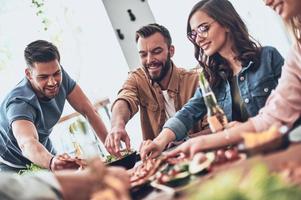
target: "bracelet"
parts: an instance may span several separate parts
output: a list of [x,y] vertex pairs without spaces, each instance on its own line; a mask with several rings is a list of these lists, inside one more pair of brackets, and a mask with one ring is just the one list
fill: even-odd
[[51,167],[53,160],[55,156],[52,156],[52,157],[49,162],[49,170],[52,171]]
[[230,139],[230,135],[229,134],[228,129],[224,129],[225,137],[225,139],[229,140]]

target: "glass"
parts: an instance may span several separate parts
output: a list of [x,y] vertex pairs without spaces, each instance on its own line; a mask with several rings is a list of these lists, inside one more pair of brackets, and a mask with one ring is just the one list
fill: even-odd
[[187,34],[188,39],[192,42],[195,43],[195,41],[197,37],[197,35],[204,38],[208,37],[208,34],[210,27],[215,21],[212,21],[212,22],[205,24],[201,24],[198,26],[196,30],[193,30]]

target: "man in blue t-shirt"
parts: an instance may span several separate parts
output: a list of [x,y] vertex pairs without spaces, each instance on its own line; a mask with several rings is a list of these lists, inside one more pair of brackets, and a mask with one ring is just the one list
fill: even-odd
[[57,155],[49,138],[52,129],[60,118],[63,110],[66,99],[75,110],[87,117],[89,121],[99,137],[104,143],[107,133],[107,131],[102,121],[91,103],[78,85],[69,76],[60,65],[60,55],[56,46],[49,42],[41,40],[37,40],[29,44],[25,49],[24,54],[27,66],[25,70],[26,77],[6,96],[0,106],[0,171],[16,171],[25,167],[27,164],[34,163],[42,167],[52,170],[57,170],[69,168],[75,168],[78,166],[75,160],[67,156]]

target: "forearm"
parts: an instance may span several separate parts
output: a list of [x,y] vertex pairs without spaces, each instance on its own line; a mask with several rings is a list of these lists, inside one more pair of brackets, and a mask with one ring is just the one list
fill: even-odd
[[88,120],[95,132],[102,142],[104,143],[108,133],[106,128],[101,118],[98,113],[95,109],[92,109],[90,112],[86,113],[87,120]]
[[253,132],[256,130],[255,129],[252,122],[251,121],[247,121],[247,122],[241,124],[217,133],[198,137],[196,137],[196,140],[199,140],[204,150],[214,149],[217,148],[222,147],[233,144],[236,144],[242,140],[242,136],[241,135],[245,132]]
[[158,144],[163,150],[167,145],[168,144],[176,139],[176,135],[175,134],[171,129],[165,128],[161,131],[161,132],[154,140],[154,142]]
[[112,109],[111,127],[120,127],[125,128],[125,127],[131,116],[131,112],[127,103],[123,100],[118,100],[114,105],[114,106]]
[[24,143],[20,145],[21,151],[22,149],[22,154],[32,162],[44,168],[48,169],[49,167],[49,163],[50,161],[53,156],[38,140],[35,139],[31,139],[24,142]]

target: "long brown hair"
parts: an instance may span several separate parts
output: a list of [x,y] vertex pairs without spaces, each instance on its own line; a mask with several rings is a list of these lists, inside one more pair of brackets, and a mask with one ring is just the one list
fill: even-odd
[[[204,12],[209,16],[216,21],[222,26],[229,30],[229,36],[233,41],[234,46],[231,48],[236,55],[235,59],[239,60],[242,64],[242,66],[246,66],[251,61],[253,61],[253,67],[259,66],[260,54],[260,46],[249,34],[246,26],[236,11],[231,3],[227,0],[203,0],[195,4],[190,13],[187,22],[187,34],[191,32],[190,21],[191,17],[198,11]],[[233,76],[232,70],[229,66],[229,64],[226,59],[222,57],[219,53],[216,53],[209,57],[210,56],[205,55],[203,50],[196,44],[194,42],[195,53],[195,57],[198,61],[201,67],[203,67],[205,75],[209,82],[212,87],[218,86],[221,81],[229,78]]]
[[299,15],[294,17],[286,21],[285,22],[286,26],[290,29],[291,34],[293,35],[293,39],[300,44],[301,44],[301,14]]

